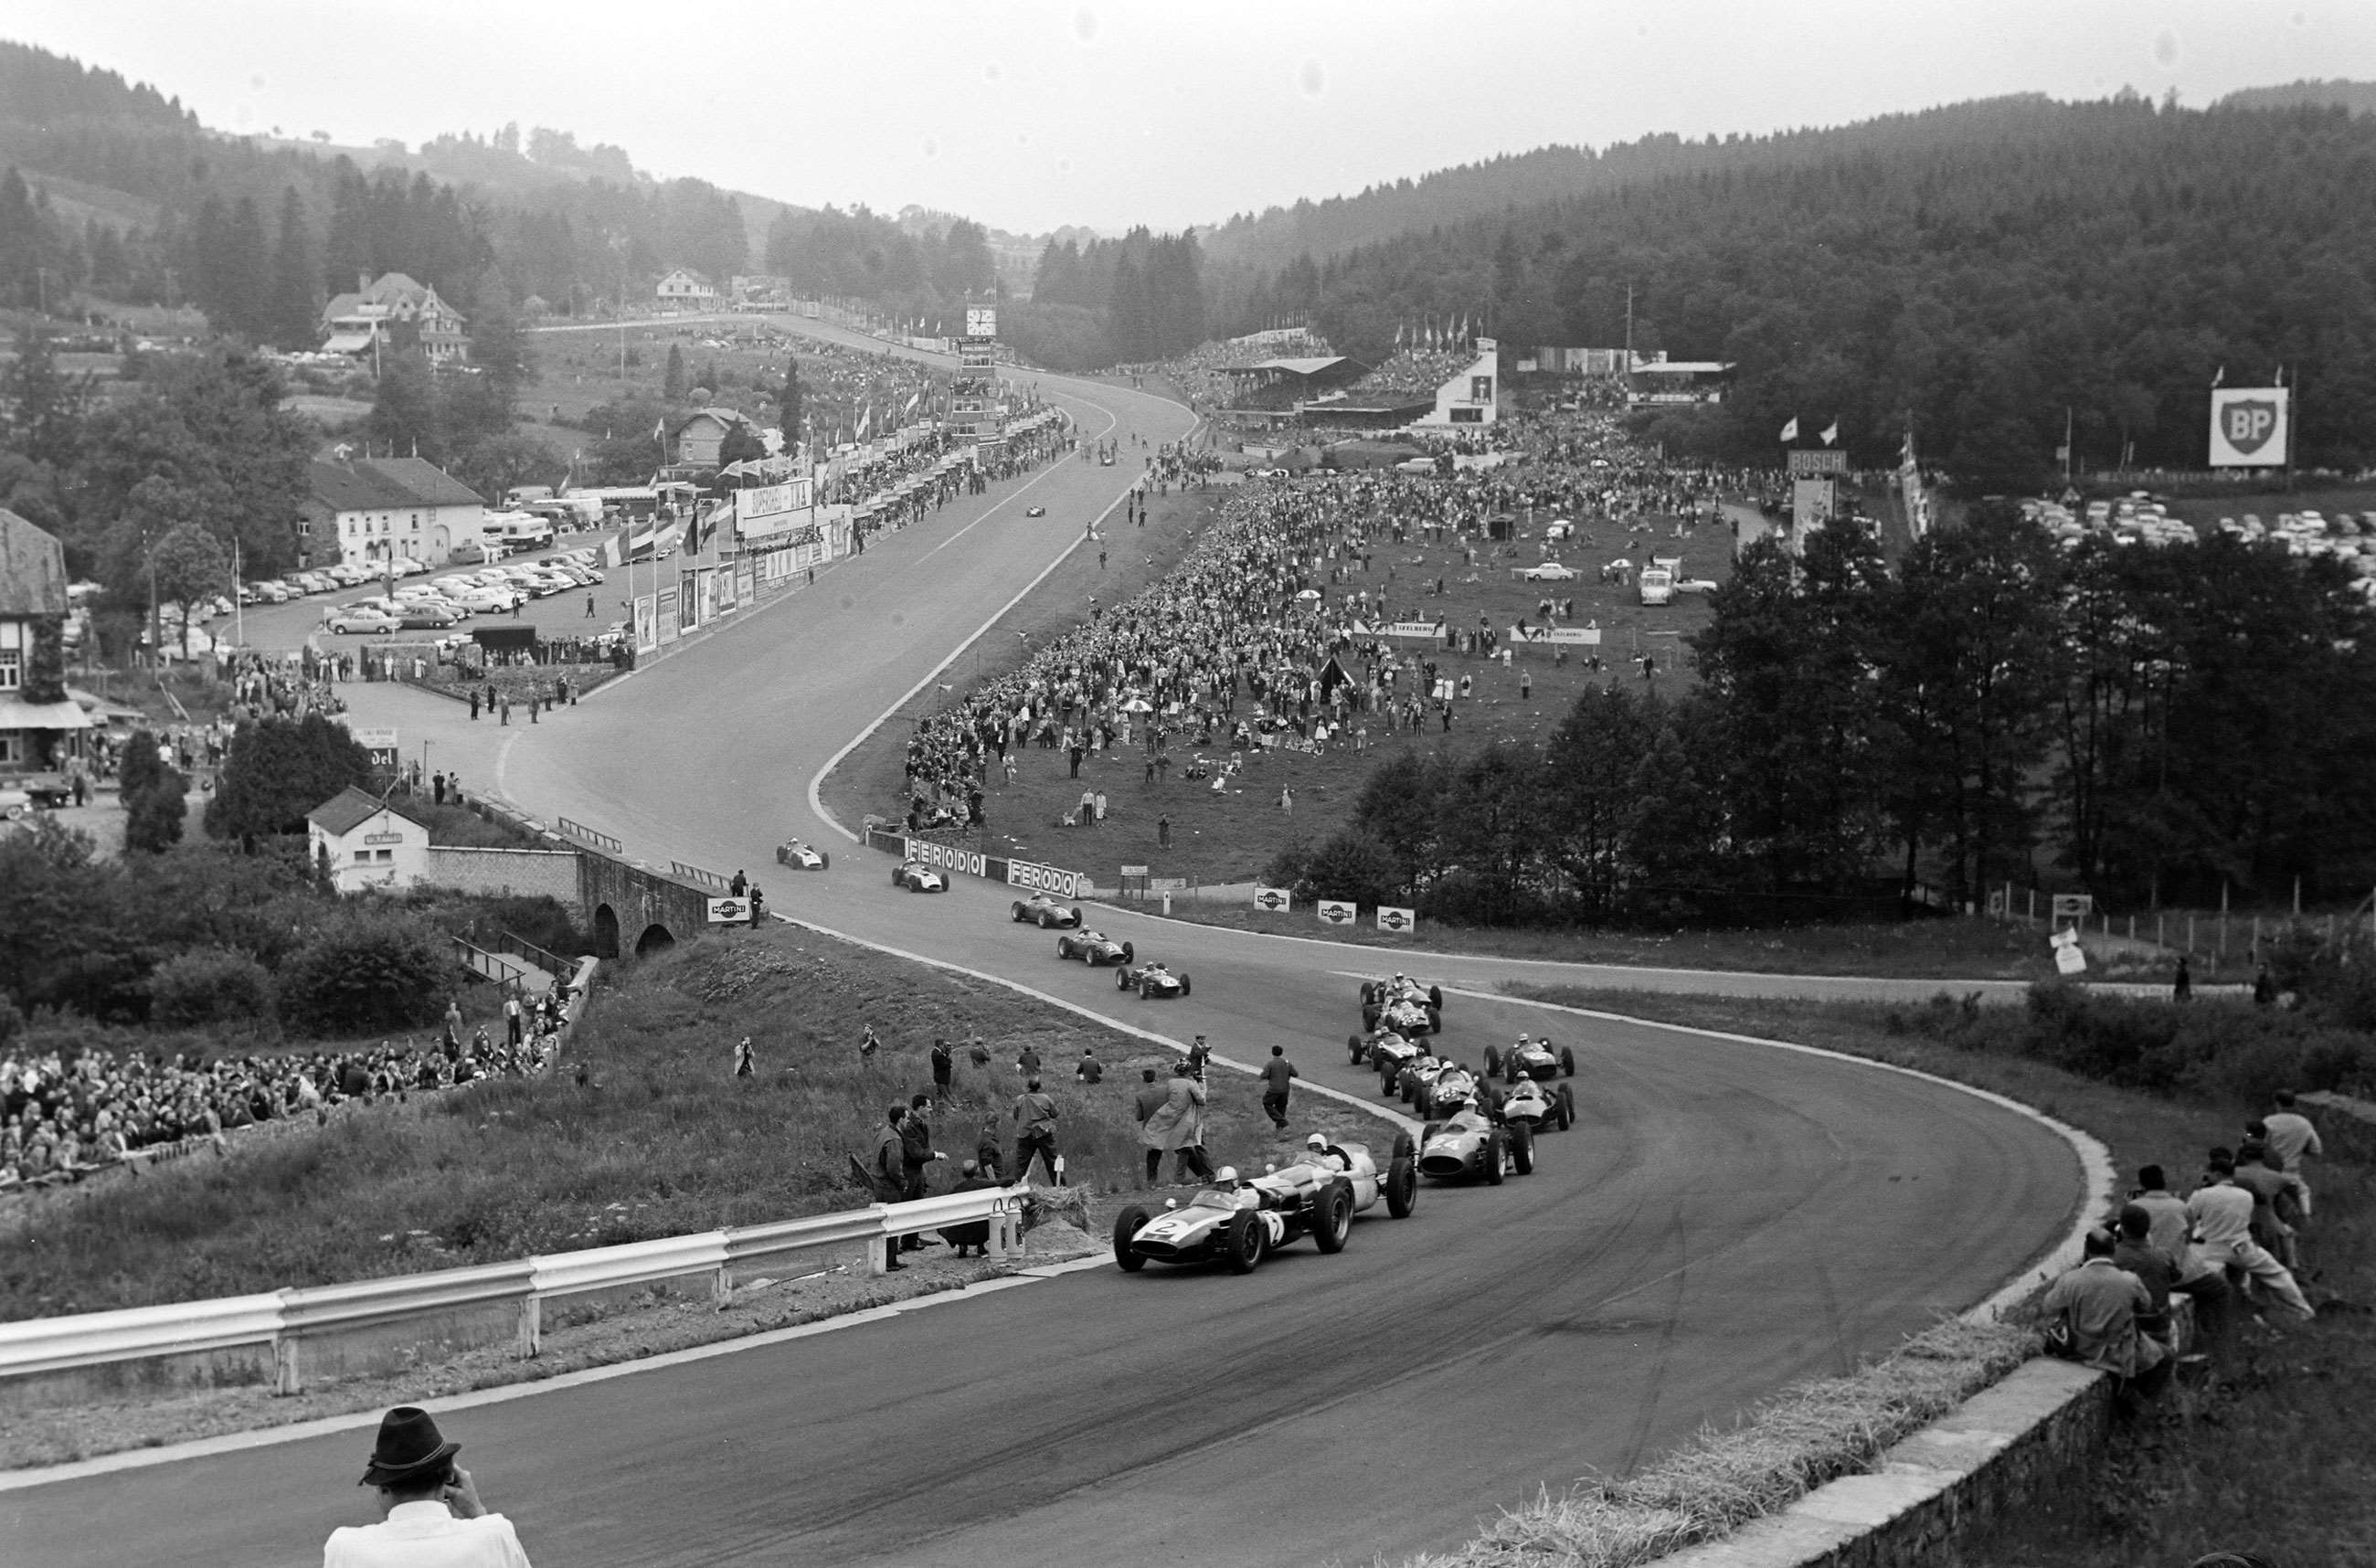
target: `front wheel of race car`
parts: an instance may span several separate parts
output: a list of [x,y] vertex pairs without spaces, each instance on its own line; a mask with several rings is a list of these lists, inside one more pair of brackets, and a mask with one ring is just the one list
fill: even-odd
[[1575,1063],[1573,1047],[1563,1047],[1561,1051],[1560,1062],[1562,1072],[1564,1076],[1573,1077],[1575,1073]]
[[1313,1222],[1313,1234],[1316,1245],[1322,1253],[1336,1253],[1341,1252],[1348,1241],[1353,1210],[1353,1196],[1348,1185],[1340,1181],[1334,1183],[1316,1200]]
[[1397,1096],[1397,1079],[1387,1071],[1382,1063],[1380,1075],[1380,1087],[1382,1099],[1393,1099]]
[[1377,1029],[1380,1016],[1379,1009],[1365,1004],[1361,1011],[1362,1027],[1366,1032]]
[[1232,1217],[1224,1234],[1223,1248],[1225,1257],[1232,1272],[1241,1275],[1252,1273],[1261,1264],[1268,1235],[1257,1213],[1244,1209]]
[[1117,970],[1117,987],[1118,991],[1127,992],[1133,988],[1133,980],[1126,968]]
[[1361,1037],[1358,1034],[1348,1035],[1348,1045],[1350,1064],[1358,1065],[1361,1063],[1364,1053],[1364,1047]]
[[1366,980],[1360,983],[1360,1002],[1366,1010],[1373,1001],[1373,983]]
[[1487,1076],[1498,1075],[1503,1072],[1503,1060],[1499,1051],[1489,1045],[1484,1054],[1484,1070]]
[[1148,1211],[1138,1206],[1124,1209],[1116,1218],[1113,1229],[1113,1249],[1117,1265],[1126,1272],[1140,1272],[1147,1261],[1145,1256],[1135,1253],[1132,1244],[1136,1234],[1149,1220]]
[[902,874],[900,870],[895,869],[891,874],[891,884],[895,888],[902,886]]
[[1431,1005],[1427,1015],[1427,1022],[1429,1032],[1440,1035],[1443,1029],[1440,1006]]
[[1432,1013],[1440,1015],[1443,1005],[1441,986],[1430,985],[1427,994],[1429,1006]]
[[1418,1177],[1414,1159],[1399,1150],[1407,1146],[1408,1134],[1398,1144],[1398,1151],[1390,1163],[1384,1188],[1384,1194],[1390,1218],[1399,1219],[1408,1218],[1414,1209],[1418,1186]]
[[830,864],[829,851],[818,851],[817,868],[820,872],[829,870]]
[[1483,1155],[1483,1176],[1488,1184],[1500,1185],[1504,1182],[1503,1161],[1506,1146],[1503,1134],[1497,1130],[1489,1134]]
[[1080,926],[1084,920],[1083,910],[1077,906],[1071,908],[1071,922],[1075,927]]
[[1121,962],[1125,966],[1135,963],[1135,945],[1131,943],[1126,941],[1121,947]]
[[1517,1175],[1530,1175],[1534,1169],[1534,1144],[1532,1128],[1522,1123],[1513,1126],[1509,1132],[1509,1142],[1513,1160]]
[[1191,993],[1191,985],[1190,977],[1183,973],[1178,977],[1180,997],[1188,997]]
[[1011,906],[1011,921],[1016,922],[1021,922],[1027,918],[1023,904],[1019,901],[1016,901]]

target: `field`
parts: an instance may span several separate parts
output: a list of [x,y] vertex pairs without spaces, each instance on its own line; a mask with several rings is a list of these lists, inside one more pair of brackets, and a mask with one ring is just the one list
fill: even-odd
[[[1510,670],[1480,657],[1440,656],[1441,673],[1473,683],[1447,736],[1433,718],[1421,734],[1391,734],[1372,717],[1366,746],[1331,742],[1322,755],[1255,752],[1226,792],[1183,777],[1197,750],[1190,741],[1172,743],[1173,768],[1150,783],[1140,750],[1092,754],[1074,779],[1065,753],[1028,748],[1018,754],[1018,778],[1010,787],[993,771],[985,808],[984,847],[1089,872],[1100,886],[1114,886],[1121,864],[1148,864],[1152,874],[1220,885],[1250,881],[1289,842],[1323,839],[1344,824],[1372,768],[1399,749],[1540,742],[1587,685],[1645,679],[1627,660],[1637,649],[1656,659],[1655,684],[1669,691],[1683,679],[1681,638],[1706,624],[1705,600],[1683,595],[1667,608],[1645,609],[1631,591],[1599,582],[1594,567],[1620,555],[1639,563],[1653,552],[1683,555],[1686,575],[1721,580],[1729,573],[1730,535],[1714,527],[1676,540],[1669,519],[1659,537],[1631,536],[1603,524],[1563,552],[1583,575],[1574,581],[1538,587],[1516,580],[1512,569],[1539,559],[1535,541],[1523,540],[1469,560],[1459,547],[1381,548],[1370,573],[1348,576],[1347,586],[1384,588],[1396,612],[1474,627],[1481,615],[1504,634],[1520,615],[1535,622],[1547,593],[1575,600],[1572,624],[1599,625],[1605,670],[1537,651],[1518,653]],[[1017,664],[1026,639],[1035,647],[1087,619],[1090,596],[1111,607],[1158,576],[1180,558],[1226,492],[1215,491],[1154,499],[1147,529],[1113,535],[1103,574],[1093,552],[1079,552],[955,666],[954,695]],[[870,812],[896,817],[906,809],[901,767],[910,726],[895,720],[853,754],[827,782],[826,798],[838,817],[852,824]],[[1109,815],[1100,828],[1069,826],[1083,790],[1106,792]],[[1170,818],[1172,848],[1158,843],[1158,819]],[[1293,791],[1293,811],[1281,809],[1281,790]],[[908,717],[929,710],[921,698]]]
[[[2215,1549],[2259,1552],[2269,1564],[2369,1562],[2376,1541],[2376,1489],[2368,1485],[2368,1455],[2376,1450],[2376,1409],[2364,1397],[2376,1368],[2376,1136],[2333,1115],[2319,1116],[2330,1155],[2311,1170],[2319,1218],[2304,1243],[2310,1266],[2303,1287],[2322,1313],[2312,1324],[2247,1323],[2231,1355],[2203,1385],[2176,1387],[2117,1431],[2097,1465],[2056,1473],[2028,1507],[1961,1535],[1947,1561],[1957,1568],[2116,1568],[2187,1562]],[[1563,990],[1529,992],[1550,1001],[1818,1045],[1937,1074],[2006,1094],[2088,1131],[2108,1145],[2123,1184],[2142,1162],[2164,1163],[2175,1187],[2190,1186],[2203,1149],[2231,1141],[2249,1107],[2158,1097],[2116,1088],[2026,1059],[1965,1051],[1891,1028],[1886,1006],[1726,999],[1629,992]]]

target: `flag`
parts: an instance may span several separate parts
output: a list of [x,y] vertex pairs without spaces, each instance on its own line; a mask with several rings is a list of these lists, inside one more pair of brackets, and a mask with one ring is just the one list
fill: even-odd
[[856,427],[857,437],[861,440],[865,438],[871,423],[872,410],[871,402],[862,412]]
[[921,392],[911,395],[903,410],[903,414],[911,413],[915,410],[921,398]]
[[2211,385],[2214,389],[2223,386],[2225,371],[2223,362],[2216,370]]
[[1797,440],[1799,435],[1799,422],[1794,415],[1785,425],[1780,432],[1779,440],[1785,444]]
[[1398,350],[1403,347],[1405,339],[1405,324],[1398,319],[1394,347]]
[[665,426],[664,420],[657,421],[654,434],[655,440],[665,440]]
[[1835,445],[1839,433],[1839,425],[1836,417],[1833,422],[1820,433],[1821,438],[1826,446]]

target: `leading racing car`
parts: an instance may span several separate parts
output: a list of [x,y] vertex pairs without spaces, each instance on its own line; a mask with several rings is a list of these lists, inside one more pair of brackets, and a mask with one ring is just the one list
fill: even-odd
[[1083,921],[1083,912],[1078,906],[1063,906],[1043,894],[1036,894],[1028,899],[1016,901],[1011,907],[1011,918],[1016,922],[1031,922],[1044,930],[1066,927],[1079,928]]
[[944,893],[949,888],[945,876],[938,871],[913,861],[904,861],[891,873],[891,884],[896,888],[904,888],[912,892]]
[[1125,941],[1117,942],[1096,931],[1078,930],[1059,934],[1056,946],[1059,956],[1064,958],[1081,958],[1093,968],[1104,964],[1130,965],[1135,957],[1134,944]]
[[1152,961],[1145,965],[1137,965],[1126,960],[1117,973],[1118,991],[1136,990],[1142,999],[1169,999],[1188,996],[1191,992],[1190,978],[1184,973],[1175,975],[1161,962]]
[[829,865],[829,855],[795,837],[777,846],[776,856],[778,864],[796,870],[826,871]]
[[1393,1218],[1408,1218],[1415,1206],[1417,1185],[1415,1146],[1408,1134],[1398,1134],[1384,1175],[1365,1145],[1327,1143],[1315,1133],[1299,1162],[1247,1181],[1225,1167],[1216,1186],[1201,1190],[1185,1203],[1156,1213],[1135,1205],[1117,1215],[1112,1234],[1116,1263],[1126,1272],[1140,1272],[1149,1260],[1178,1264],[1225,1262],[1236,1274],[1251,1273],[1269,1253],[1309,1233],[1325,1254],[1340,1252],[1349,1238],[1352,1217],[1384,1199]]
[[1522,1034],[1515,1044],[1503,1053],[1489,1046],[1484,1056],[1487,1076],[1503,1076],[1513,1084],[1523,1078],[1548,1080],[1557,1075],[1573,1077],[1576,1069],[1573,1047],[1560,1047],[1555,1054],[1548,1037],[1538,1040]]
[[1505,1127],[1497,1125],[1486,1112],[1472,1106],[1443,1123],[1429,1123],[1420,1140],[1420,1173],[1441,1181],[1480,1177],[1489,1184],[1501,1184],[1508,1174],[1530,1175],[1534,1169],[1534,1139],[1532,1123],[1521,1122]]
[[1390,1028],[1408,1037],[1441,1031],[1442,1000],[1441,987],[1422,986],[1399,973],[1385,980],[1363,981],[1360,987],[1363,1028],[1369,1030]]

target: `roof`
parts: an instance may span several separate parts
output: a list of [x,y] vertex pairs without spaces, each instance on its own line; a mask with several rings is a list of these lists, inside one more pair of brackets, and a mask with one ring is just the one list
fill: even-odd
[[1717,374],[1734,369],[1730,362],[1652,361],[1636,363],[1633,368],[1634,374]]
[[358,352],[372,346],[375,337],[374,332],[342,332],[332,335],[322,346],[321,351],[331,353],[348,353]]
[[92,721],[80,704],[72,700],[41,703],[29,702],[14,693],[0,693],[0,731],[74,731],[92,728]]
[[338,461],[316,459],[309,466],[309,490],[313,500],[332,511],[386,509],[411,506],[484,505],[484,498],[426,460],[415,457]]
[[68,610],[67,579],[60,540],[12,511],[0,507],[0,614],[18,615],[63,613]]
[[706,418],[717,422],[723,430],[730,430],[737,426],[751,423],[749,417],[731,408],[710,407],[703,409],[689,416],[678,428],[678,434],[682,434],[698,422]]
[[1218,367],[1223,374],[1249,374],[1277,373],[1304,376],[1313,375],[1350,362],[1345,355],[1294,358],[1276,358],[1247,364]]
[[385,811],[425,829],[426,826],[398,806],[351,785],[307,814],[308,822],[333,836],[343,836],[371,818]]

